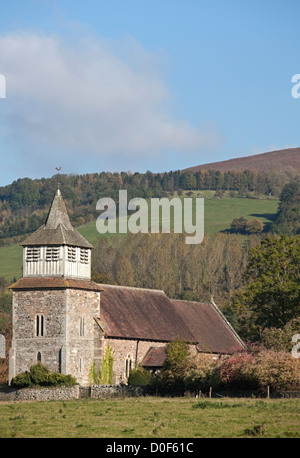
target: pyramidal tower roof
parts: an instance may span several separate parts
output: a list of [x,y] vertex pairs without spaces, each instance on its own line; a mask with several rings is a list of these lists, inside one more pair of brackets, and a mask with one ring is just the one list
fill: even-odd
[[94,248],[71,224],[64,201],[59,188],[58,187],[44,225],[37,230],[21,243],[22,246],[54,245],[67,245],[85,248]]

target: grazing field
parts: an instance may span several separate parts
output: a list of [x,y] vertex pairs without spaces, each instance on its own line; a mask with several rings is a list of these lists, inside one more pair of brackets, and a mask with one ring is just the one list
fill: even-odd
[[63,401],[33,402],[0,402],[0,438],[165,438],[245,438],[249,437],[270,438],[300,438],[300,399],[228,399],[162,398],[143,397],[106,400],[85,400]]

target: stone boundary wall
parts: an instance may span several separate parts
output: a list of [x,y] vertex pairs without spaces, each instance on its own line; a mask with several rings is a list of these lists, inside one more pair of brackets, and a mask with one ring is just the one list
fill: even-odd
[[[86,387],[76,385],[71,387],[64,386],[60,387],[50,387],[28,388],[18,389],[8,386],[0,387],[0,401],[12,402],[23,401],[47,401],[58,400],[91,399],[107,399],[112,398],[135,397],[148,395],[153,396],[157,395],[154,391],[145,387],[118,385],[105,385]],[[253,392],[222,392],[216,393],[212,392],[212,397],[224,398],[231,397],[253,397]],[[271,393],[269,398],[300,398],[300,391],[287,391],[279,393]],[[266,395],[256,393],[256,397],[266,397]],[[200,397],[208,397],[208,393],[202,393]],[[185,393],[186,397],[190,394]],[[196,395],[189,395],[193,397]]]
[[0,388],[0,401],[39,401],[62,400],[70,400],[79,398],[79,385],[69,387],[65,386],[59,387],[49,387],[31,388],[15,389],[11,387]]
[[98,385],[90,387],[90,397],[94,399],[108,398],[113,397],[132,397],[141,396],[145,393],[142,387],[122,385]]
[[143,395],[143,389],[139,387],[120,385],[106,385],[87,387],[81,387],[78,385],[69,387],[65,386],[59,387],[43,387],[18,389],[7,386],[5,387],[0,387],[0,401],[40,401],[63,400],[69,400],[82,398],[103,399],[114,397],[140,396]]

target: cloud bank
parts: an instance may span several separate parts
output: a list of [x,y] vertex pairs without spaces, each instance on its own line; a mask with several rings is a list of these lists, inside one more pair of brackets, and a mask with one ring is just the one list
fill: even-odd
[[50,176],[56,165],[63,165],[64,173],[78,172],[83,173],[94,167],[93,171],[108,170],[115,171],[134,170],[156,164],[156,171],[161,170],[160,163],[176,154],[192,154],[217,148],[221,140],[215,129],[194,127],[184,120],[177,119],[172,112],[172,99],[163,80],[159,66],[161,56],[149,53],[139,46],[133,39],[121,44],[93,37],[81,38],[71,43],[56,36],[42,36],[30,33],[0,36],[0,73],[5,75],[7,86],[7,96],[0,110],[0,138],[7,149],[11,148],[19,165],[34,170],[51,168]]

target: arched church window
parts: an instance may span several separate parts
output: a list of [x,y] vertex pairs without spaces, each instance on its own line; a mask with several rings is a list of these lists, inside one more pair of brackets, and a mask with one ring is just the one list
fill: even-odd
[[125,361],[125,377],[128,378],[130,374],[132,367],[132,360],[130,355],[128,355]]

